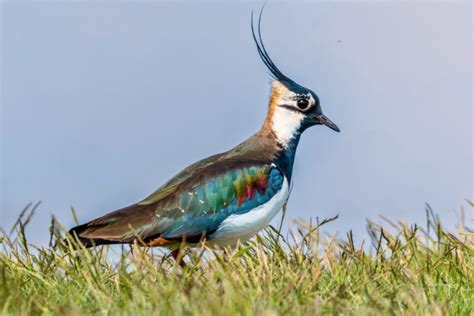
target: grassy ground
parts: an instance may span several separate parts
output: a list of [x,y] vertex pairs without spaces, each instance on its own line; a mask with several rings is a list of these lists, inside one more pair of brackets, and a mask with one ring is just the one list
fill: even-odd
[[104,247],[92,250],[73,251],[70,242],[62,242],[63,230],[53,219],[51,229],[51,246],[39,247],[28,243],[23,232],[29,217],[25,215],[17,224],[12,235],[3,232],[0,254],[0,313],[5,314],[123,314],[246,315],[267,315],[362,314],[366,315],[393,314],[474,315],[474,234],[465,228],[454,235],[443,229],[439,220],[428,211],[428,220],[424,228],[386,221],[386,229],[368,222],[370,241],[356,247],[349,232],[343,240],[321,236],[319,226],[304,225],[287,239],[279,235],[275,229],[270,229],[251,243],[226,252],[201,249],[196,249],[186,255],[188,267],[184,269],[176,265],[160,251],[126,246],[119,248]]

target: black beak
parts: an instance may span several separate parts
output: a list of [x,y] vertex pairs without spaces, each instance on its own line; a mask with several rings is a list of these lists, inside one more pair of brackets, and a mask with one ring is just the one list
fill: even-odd
[[340,132],[340,130],[337,125],[324,115],[322,114],[316,117],[316,119],[317,124],[319,124],[324,125],[337,132]]

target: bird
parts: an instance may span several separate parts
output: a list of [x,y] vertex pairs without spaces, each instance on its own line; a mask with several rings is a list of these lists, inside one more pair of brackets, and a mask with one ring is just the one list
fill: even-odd
[[292,80],[279,69],[270,57],[264,45],[261,31],[262,9],[259,15],[257,28],[255,29],[253,11],[251,17],[251,34],[260,58],[272,77],[267,114],[262,126],[256,133],[230,150],[203,159],[187,167],[161,186],[154,192],[139,202],[112,212],[69,230],[69,234],[81,245],[86,248],[110,244],[137,244],[147,247],[164,247],[170,250],[172,257],[178,262],[179,251],[182,244],[195,245],[203,241],[208,245],[220,247],[233,246],[247,241],[267,226],[286,204],[291,190],[293,166],[297,147],[302,133],[311,126],[324,125],[337,132],[341,132],[336,124],[323,114],[319,98],[316,93]]

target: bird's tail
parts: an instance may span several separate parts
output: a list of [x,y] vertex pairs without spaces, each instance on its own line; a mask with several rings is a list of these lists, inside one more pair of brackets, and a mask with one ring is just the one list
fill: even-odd
[[[152,204],[148,205],[143,205],[135,204],[107,214],[101,217],[75,227],[69,230],[70,238],[74,241],[73,244],[76,244],[76,248],[82,246],[87,248],[101,245],[131,243],[139,239],[132,227],[140,228],[150,222],[155,216],[154,210],[156,206]],[[139,231],[145,236],[151,233],[142,229]]]
[[[99,238],[90,238],[82,237],[80,234],[89,228],[88,223],[71,228],[68,232],[72,241],[72,246],[77,249],[80,248],[81,245],[86,248],[95,247],[95,246],[111,244],[116,244],[121,243],[117,241],[107,240]],[[65,243],[67,244],[67,239],[64,239]]]

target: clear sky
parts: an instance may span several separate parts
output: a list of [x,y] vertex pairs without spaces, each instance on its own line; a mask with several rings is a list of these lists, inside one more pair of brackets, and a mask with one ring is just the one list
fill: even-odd
[[[260,9],[261,2],[207,3],[173,2],[9,1],[2,5],[1,89],[1,226],[9,228],[24,205],[31,201],[44,201],[27,232],[35,242],[46,242],[51,212],[68,227],[74,223],[69,209],[73,204],[82,222],[140,200],[185,166],[197,160],[232,147],[259,129],[266,113],[270,76],[258,57],[250,32],[250,11]],[[471,2],[323,2],[301,3],[268,1],[263,22],[263,35],[270,54],[280,68],[298,82],[314,90],[320,97],[324,112],[343,130],[339,135],[324,127],[315,127],[305,132],[299,145],[294,172],[294,185],[286,219],[324,217],[340,214],[340,219],[325,228],[326,232],[343,234],[351,228],[358,237],[364,236],[366,217],[378,221],[379,213],[394,220],[425,223],[424,203],[428,201],[449,227],[459,222],[459,211],[464,199],[473,199],[472,6]],[[467,218],[472,221],[473,210],[466,207]]]

